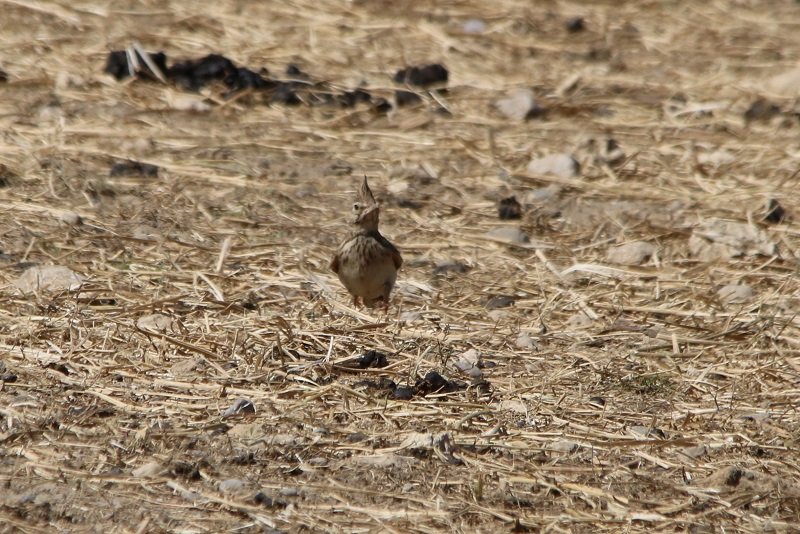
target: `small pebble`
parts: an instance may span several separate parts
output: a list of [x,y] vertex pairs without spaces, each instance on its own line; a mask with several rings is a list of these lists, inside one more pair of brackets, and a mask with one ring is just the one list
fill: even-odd
[[131,474],[136,478],[147,478],[159,475],[164,469],[161,463],[156,461],[152,461],[132,470]]
[[485,32],[487,28],[486,22],[481,19],[469,19],[463,24],[462,31],[467,34],[480,34]]
[[244,488],[246,484],[243,480],[235,478],[231,478],[220,482],[218,487],[221,492],[226,493],[230,493],[238,491]]
[[485,306],[486,309],[491,310],[509,307],[513,305],[515,301],[514,297],[503,295],[498,295],[490,298],[486,301]]
[[614,247],[608,250],[606,257],[608,262],[623,265],[639,265],[649,260],[655,252],[655,248],[652,244],[642,241],[634,241]]
[[237,398],[222,414],[222,418],[231,417],[236,415],[253,414],[256,412],[255,405],[249,399],[243,398]]
[[538,348],[535,342],[528,334],[522,333],[517,338],[515,342],[515,347],[520,349],[527,350],[533,350]]
[[728,304],[745,303],[751,300],[755,294],[754,290],[750,286],[742,284],[731,284],[725,286],[718,290],[717,294],[721,301]]
[[486,233],[487,237],[500,241],[512,244],[521,245],[527,244],[531,241],[526,233],[515,227],[497,227]]
[[553,451],[565,453],[572,453],[578,450],[579,446],[577,443],[565,440],[560,440],[555,442],[550,445],[549,449]]
[[71,226],[78,226],[82,224],[83,220],[81,216],[75,212],[67,211],[59,215],[59,220]]
[[558,176],[564,178],[570,178],[577,177],[580,173],[580,164],[573,156],[563,153],[552,154],[539,158],[533,159],[529,164],[527,168],[528,172],[534,174],[549,175],[547,174]]
[[539,106],[535,99],[533,91],[524,88],[515,90],[504,97],[495,101],[495,107],[507,118],[511,120],[518,121],[539,117],[544,114],[545,110]]
[[13,284],[17,289],[26,294],[49,291],[65,291],[76,290],[82,285],[84,278],[65,266],[51,265],[49,266],[34,266],[27,269],[22,274]]
[[463,263],[457,261],[451,260],[446,260],[439,263],[434,267],[433,274],[439,274],[454,273],[461,274],[465,273],[469,271],[469,267]]

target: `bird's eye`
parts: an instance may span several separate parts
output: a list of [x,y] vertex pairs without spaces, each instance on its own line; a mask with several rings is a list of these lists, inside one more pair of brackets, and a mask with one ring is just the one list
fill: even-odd
[[361,205],[358,203],[354,203],[353,206],[353,211],[359,211],[361,209]]

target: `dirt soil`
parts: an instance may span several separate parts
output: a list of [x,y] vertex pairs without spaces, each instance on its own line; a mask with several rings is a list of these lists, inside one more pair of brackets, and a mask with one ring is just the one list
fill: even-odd
[[[789,0],[643,1],[380,1],[0,0],[0,378],[0,532],[797,532],[800,513],[800,282],[800,122],[797,117],[800,4]],[[349,229],[349,209],[364,174],[382,205],[381,230],[401,251],[405,260],[389,312],[356,307],[327,264]],[[237,91],[218,79],[194,91],[169,79],[115,78],[103,71],[110,50],[164,51],[168,66],[217,52],[272,83]],[[423,88],[394,80],[397,69],[431,64],[447,67],[448,83]],[[360,86],[368,97],[348,104],[339,100]]]

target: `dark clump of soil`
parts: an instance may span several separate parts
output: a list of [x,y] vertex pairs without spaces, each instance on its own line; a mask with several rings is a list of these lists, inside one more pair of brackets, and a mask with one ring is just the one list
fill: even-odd
[[339,104],[343,107],[348,108],[354,107],[357,103],[368,102],[372,101],[372,96],[368,91],[359,88],[352,91],[346,91],[339,95],[338,100]]
[[500,201],[498,207],[498,215],[501,220],[521,219],[522,209],[520,204],[517,200],[515,196],[510,196],[512,197],[505,198]]
[[759,98],[754,101],[744,113],[744,118],[747,124],[754,121],[768,121],[774,117],[781,114],[781,108],[777,105],[763,98]]
[[408,106],[419,103],[422,100],[420,96],[414,92],[402,90],[397,90],[395,93],[395,100],[398,107]]
[[109,172],[109,177],[129,177],[133,176],[153,178],[158,177],[159,171],[159,167],[154,165],[131,160],[120,162],[113,164]]
[[572,17],[567,20],[565,24],[566,30],[570,33],[576,33],[584,31],[586,29],[585,20],[581,17]]
[[439,373],[435,371],[429,371],[424,377],[416,382],[414,386],[416,394],[424,396],[429,394],[438,393],[449,393],[463,389],[462,385],[457,382],[449,380],[444,377]]
[[230,76],[236,75],[237,67],[230,59],[218,54],[210,54],[200,59],[183,61],[175,64],[167,70],[168,77],[178,86],[189,90],[196,91],[214,81],[223,81]]
[[784,221],[786,217],[786,212],[782,205],[775,199],[769,199],[767,206],[767,212],[764,220],[770,223],[776,224],[780,223]]
[[140,53],[136,51],[117,50],[109,53],[103,72],[113,75],[116,80],[122,80],[132,76],[136,76],[142,79],[151,80],[159,79],[147,65],[148,61],[152,63],[162,72],[167,71],[167,57],[163,52],[147,53],[147,58],[142,57]]
[[434,85],[447,84],[449,75],[448,71],[442,64],[429,64],[431,65],[409,67],[397,71],[393,80],[397,83],[425,88]]
[[386,367],[388,364],[388,359],[386,355],[376,350],[369,350],[360,357],[357,361],[358,366],[363,369],[373,367],[377,368]]

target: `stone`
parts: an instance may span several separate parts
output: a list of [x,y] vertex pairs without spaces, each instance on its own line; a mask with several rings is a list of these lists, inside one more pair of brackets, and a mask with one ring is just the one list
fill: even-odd
[[594,321],[583,312],[578,312],[573,315],[567,320],[567,324],[570,330],[579,330],[588,328],[593,325]]
[[244,398],[237,398],[227,409],[223,411],[222,418],[231,417],[235,415],[254,414],[256,410],[254,403],[248,399]]
[[223,493],[233,493],[238,492],[245,488],[246,484],[243,480],[236,478],[231,478],[220,482],[218,488]]
[[487,232],[486,236],[493,240],[501,241],[512,244],[521,245],[527,244],[531,241],[528,235],[518,228],[514,227],[498,227]]
[[30,294],[40,292],[46,292],[69,291],[77,290],[82,285],[84,278],[65,266],[49,265],[51,266],[35,266],[29,268],[12,284],[24,294]]
[[133,470],[131,473],[135,478],[148,478],[158,476],[165,470],[162,464],[156,461],[151,461]]
[[550,445],[549,449],[556,452],[568,453],[572,453],[578,450],[579,446],[577,443],[571,441],[565,440],[558,440]]
[[769,256],[775,255],[777,251],[777,245],[770,240],[766,232],[748,223],[718,219],[707,219],[694,229],[688,244],[690,254],[704,261],[709,261],[744,256],[754,256],[758,255]]
[[140,317],[136,322],[137,328],[144,330],[158,332],[166,332],[175,330],[174,319],[164,314],[156,313],[154,314],[150,314]]
[[554,175],[563,178],[572,178],[577,177],[580,173],[580,164],[572,155],[564,153],[557,153],[534,159],[530,162],[527,168],[528,172],[533,174],[548,175]]
[[67,211],[60,214],[58,218],[61,222],[71,226],[78,226],[83,223],[83,219],[77,212]]
[[522,332],[517,338],[515,342],[515,347],[519,349],[526,350],[534,350],[538,348],[534,340],[528,335]]
[[522,121],[533,116],[535,116],[543,111],[536,102],[533,91],[529,89],[517,89],[506,96],[496,101],[495,106],[506,118],[516,121]]
[[485,32],[487,28],[487,25],[485,21],[481,19],[474,18],[468,20],[464,23],[462,27],[462,31],[467,34],[480,34]]
[[652,257],[656,250],[652,244],[642,241],[633,241],[609,249],[606,256],[607,262],[623,265],[639,265],[646,262]]
[[725,286],[724,286],[717,291],[717,295],[721,301],[728,304],[745,303],[753,299],[755,292],[750,286],[742,284],[730,284]]

